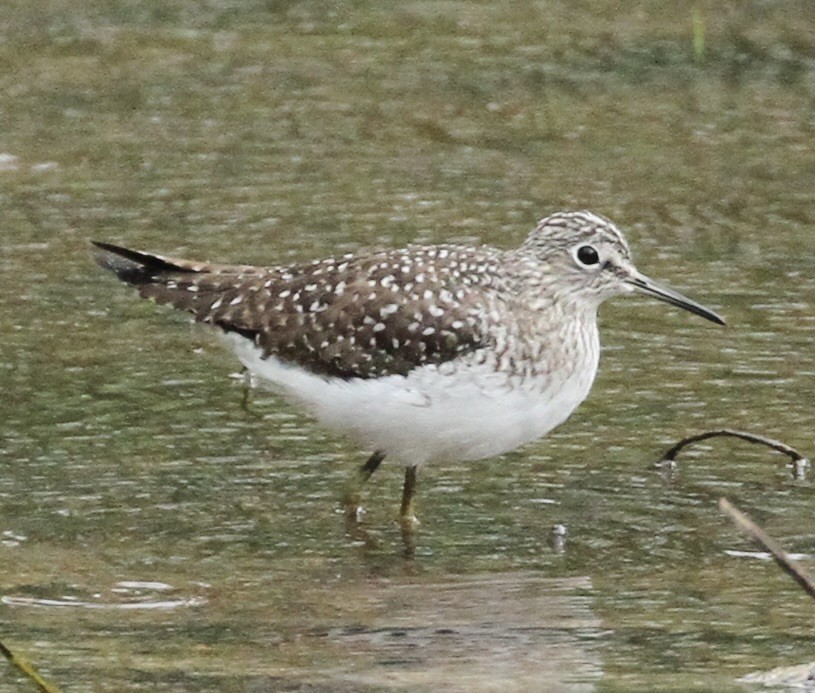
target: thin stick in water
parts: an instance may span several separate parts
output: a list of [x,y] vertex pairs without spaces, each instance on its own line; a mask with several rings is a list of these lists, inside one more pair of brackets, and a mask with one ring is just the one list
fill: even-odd
[[725,498],[719,498],[719,509],[725,514],[743,531],[772,555],[777,564],[801,586],[811,597],[815,598],[815,584],[809,575],[796,561],[792,560],[778,543],[768,535],[746,515],[734,506]]
[[59,693],[58,687],[46,681],[36,670],[33,666],[8,648],[4,643],[0,642],[0,653],[15,667],[31,681],[32,681],[37,688],[42,693]]

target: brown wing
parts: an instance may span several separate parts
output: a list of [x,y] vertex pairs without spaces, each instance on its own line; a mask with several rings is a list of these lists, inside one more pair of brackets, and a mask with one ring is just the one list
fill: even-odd
[[485,345],[484,315],[493,297],[490,284],[495,276],[494,251],[441,246],[388,251],[364,255],[333,258],[304,265],[266,269],[248,266],[211,265],[133,251],[106,244],[96,244],[107,252],[99,262],[127,282],[138,286],[141,295],[192,313],[199,320],[253,339],[263,352],[322,374],[346,378],[368,378],[388,374],[404,374],[421,365],[443,363]]

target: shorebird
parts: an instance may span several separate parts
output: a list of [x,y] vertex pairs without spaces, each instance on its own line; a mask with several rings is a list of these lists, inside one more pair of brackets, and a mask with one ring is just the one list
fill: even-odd
[[196,320],[218,328],[239,360],[261,382],[272,386],[327,426],[345,433],[374,450],[344,494],[348,513],[357,512],[358,490],[386,457],[406,466],[400,514],[404,526],[416,524],[413,503],[418,468],[430,462],[473,460],[499,455],[543,436],[564,421],[587,396],[597,372],[600,350],[597,320],[598,305],[612,296],[640,292],[724,325],[724,320],[711,310],[638,272],[633,263],[627,242],[614,223],[592,212],[558,212],[541,220],[520,246],[506,251],[488,246],[429,245],[347,254],[302,264],[268,267],[216,264],[169,257],[98,242],[100,264],[139,290],[141,296],[191,313]]

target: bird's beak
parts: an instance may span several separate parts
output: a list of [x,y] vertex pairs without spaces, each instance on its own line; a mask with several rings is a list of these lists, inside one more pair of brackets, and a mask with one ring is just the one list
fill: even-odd
[[722,325],[726,324],[723,318],[711,310],[673,290],[654,281],[636,271],[626,282],[639,292],[656,298],[667,303],[684,309],[715,323]]

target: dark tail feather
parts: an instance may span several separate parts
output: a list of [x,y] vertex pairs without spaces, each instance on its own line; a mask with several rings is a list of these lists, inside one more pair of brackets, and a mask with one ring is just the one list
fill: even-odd
[[154,281],[157,276],[163,273],[192,273],[197,271],[193,267],[175,263],[171,259],[102,242],[90,241],[98,248],[104,252],[97,255],[97,263],[103,268],[114,272],[121,281],[134,285],[140,285]]
[[104,252],[97,255],[97,263],[102,267],[115,273],[119,279],[129,284],[138,285],[154,281],[157,275],[168,272],[189,272],[193,270],[182,267],[160,256],[138,251],[107,243],[92,241],[95,246]]
[[100,266],[113,272],[122,281],[135,286],[142,297],[192,313],[197,320],[217,325],[226,331],[235,331],[252,339],[258,330],[247,317],[247,306],[258,308],[260,282],[268,281],[266,272],[263,268],[241,265],[224,265],[174,258],[130,249],[108,243],[91,241],[101,251],[96,259]]

